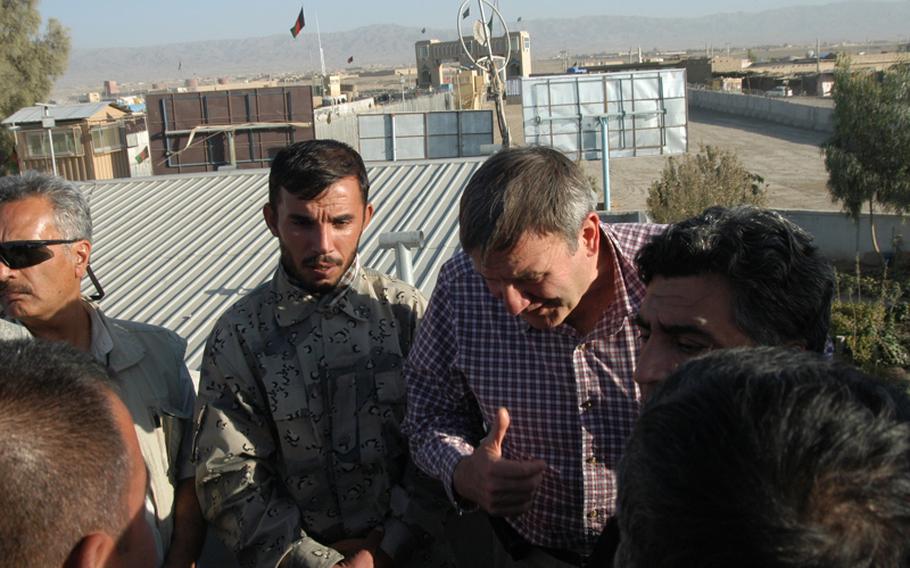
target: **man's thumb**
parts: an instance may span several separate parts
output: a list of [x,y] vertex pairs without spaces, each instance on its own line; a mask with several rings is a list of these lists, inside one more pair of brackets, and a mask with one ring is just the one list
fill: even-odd
[[502,450],[502,444],[507,430],[510,424],[510,416],[508,411],[505,407],[500,407],[497,412],[487,436],[484,441],[486,446],[493,451],[496,456],[501,456]]

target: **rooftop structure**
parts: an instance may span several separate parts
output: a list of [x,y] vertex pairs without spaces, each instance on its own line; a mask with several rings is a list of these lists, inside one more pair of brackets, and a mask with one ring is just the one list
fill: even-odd
[[2,121],[2,125],[14,133],[20,171],[32,170],[56,173],[70,180],[95,180],[147,175],[151,173],[148,149],[148,134],[144,115],[134,115],[115,107],[108,101],[81,104],[36,106],[22,108]]
[[212,171],[220,169],[251,169],[267,167],[273,155],[280,149],[294,142],[314,138],[312,92],[309,86],[287,86],[283,87],[241,89],[206,92],[149,94],[146,99],[153,166],[156,175]]

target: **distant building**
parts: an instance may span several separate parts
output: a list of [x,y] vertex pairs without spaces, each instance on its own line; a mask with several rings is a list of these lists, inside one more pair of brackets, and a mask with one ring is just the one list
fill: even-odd
[[[418,88],[438,88],[442,83],[442,68],[445,63],[456,63],[463,66],[471,66],[471,62],[464,50],[460,41],[450,41],[444,42],[435,39],[418,41],[415,45]],[[491,43],[494,56],[506,56],[507,46],[511,46],[511,56],[506,68],[506,78],[529,77],[531,73],[531,61],[530,38],[527,30],[509,33],[508,43],[505,35],[492,38]],[[475,59],[485,56],[488,50],[472,38],[465,38],[465,45]]]
[[268,168],[275,153],[291,143],[314,138],[312,90],[310,86],[286,86],[281,87],[152,94],[146,96],[152,162],[154,175],[211,171],[231,169]]
[[105,89],[103,89],[105,97],[109,98],[118,96],[120,94],[120,90],[119,86],[117,82],[113,80],[106,80],[103,85]]
[[751,63],[750,59],[745,59],[737,57],[719,56],[711,57],[699,57],[686,59],[684,63],[687,73],[687,78],[688,82],[693,83],[710,85],[714,79],[722,75],[742,76],[743,72],[750,67]]
[[20,171],[31,170],[53,173],[55,165],[58,175],[73,181],[134,177],[151,174],[147,129],[144,115],[134,115],[114,107],[108,101],[70,105],[25,107],[2,121],[2,125],[14,133]]

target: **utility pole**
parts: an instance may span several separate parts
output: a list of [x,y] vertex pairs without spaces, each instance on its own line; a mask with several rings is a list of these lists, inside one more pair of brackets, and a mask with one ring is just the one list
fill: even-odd
[[52,167],[53,175],[57,177],[58,173],[55,157],[55,154],[52,131],[55,126],[55,119],[49,115],[49,111],[50,103],[37,103],[35,104],[43,107],[42,127],[47,129],[50,155]]

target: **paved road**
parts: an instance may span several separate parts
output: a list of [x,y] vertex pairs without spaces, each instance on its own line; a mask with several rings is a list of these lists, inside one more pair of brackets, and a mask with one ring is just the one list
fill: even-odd
[[[841,208],[830,201],[826,187],[827,175],[820,146],[828,136],[823,133],[780,125],[764,121],[698,109],[689,109],[689,153],[697,152],[700,145],[710,144],[735,151],[748,170],[763,177],[768,185],[770,207],[785,209],[802,209],[826,211],[837,211]],[[653,181],[658,178],[668,157],[615,158],[611,163],[612,206],[615,211],[646,210],[647,190]],[[507,109],[510,124],[517,143],[522,144],[520,106],[508,104]],[[585,161],[585,171],[600,182],[602,177],[600,161]]]

